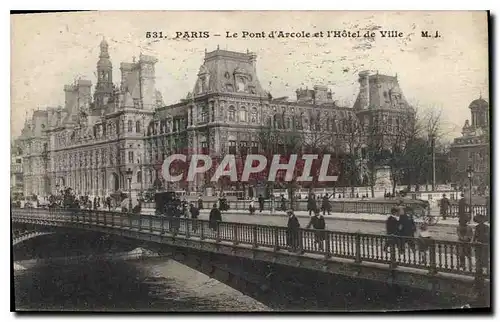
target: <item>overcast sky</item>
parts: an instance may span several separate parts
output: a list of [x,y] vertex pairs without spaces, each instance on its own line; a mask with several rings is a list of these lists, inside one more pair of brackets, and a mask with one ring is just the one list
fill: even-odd
[[[211,51],[217,48],[245,52],[249,50],[257,54],[257,73],[262,86],[276,97],[281,96],[295,97],[296,88],[323,84],[328,85],[339,104],[352,107],[359,88],[357,73],[363,70],[375,70],[382,74],[397,75],[403,92],[410,103],[420,109],[442,108],[445,130],[451,138],[459,135],[465,120],[470,118],[469,103],[480,95],[488,101],[488,71],[487,16],[485,12],[334,12],[145,12],[105,12],[22,15],[12,16],[12,112],[11,133],[18,136],[24,123],[26,113],[38,108],[64,105],[63,86],[80,77],[96,82],[95,73],[99,52],[99,44],[104,35],[109,43],[114,83],[120,84],[119,62],[130,62],[141,53],[157,56],[159,60],[156,66],[157,88],[162,94],[166,104],[176,103],[193,89],[199,68],[202,63],[205,50]],[[226,30],[240,34],[244,31],[267,33],[280,30],[287,32],[310,32],[343,31],[372,30],[377,33],[375,39],[357,38],[319,38],[259,39],[225,38]],[[177,40],[172,39],[177,31],[208,31],[211,37],[204,39]],[[392,30],[402,32],[402,38],[382,38],[380,30]],[[161,31],[167,39],[146,39],[146,31]],[[420,33],[424,30],[440,34],[439,38],[423,38]]]

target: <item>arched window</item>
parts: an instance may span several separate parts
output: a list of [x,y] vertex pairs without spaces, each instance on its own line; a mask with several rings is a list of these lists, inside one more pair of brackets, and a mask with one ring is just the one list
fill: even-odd
[[137,173],[137,183],[141,183],[142,181],[142,173],[143,172],[139,171]]
[[128,120],[128,132],[132,132],[133,130],[133,122],[132,120]]
[[228,110],[228,119],[229,121],[233,121],[234,123],[235,119],[235,108],[234,106],[230,106]]
[[141,125],[140,121],[136,121],[136,133],[140,133],[141,131]]

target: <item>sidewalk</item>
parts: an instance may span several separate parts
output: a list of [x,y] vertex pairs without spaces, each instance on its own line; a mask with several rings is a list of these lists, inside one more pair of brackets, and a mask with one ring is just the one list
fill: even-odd
[[[325,219],[336,219],[346,221],[364,222],[385,223],[387,219],[387,215],[364,213],[331,213],[331,215],[325,215]],[[276,211],[272,215],[268,209],[261,212],[257,210],[253,216],[282,217],[286,217],[286,213],[282,211]],[[441,217],[435,226],[449,226],[454,227],[458,226],[458,220],[455,218],[449,218],[444,221]],[[231,210],[222,212],[222,214],[230,214],[234,215],[251,216],[247,210]],[[298,217],[304,217],[309,218],[309,215],[307,211],[295,211],[295,215]],[[144,214],[154,214],[154,209],[150,208],[144,208],[142,212]],[[210,209],[201,209],[199,214],[209,215]]]
[[[367,222],[384,223],[386,222],[388,216],[379,214],[359,213],[331,213],[331,215],[325,215],[325,219],[339,219],[347,221]],[[438,222],[435,226],[458,226],[458,220],[454,218],[451,218],[444,220],[441,217]],[[277,216],[286,217],[286,213],[282,211],[276,211],[272,215],[269,210],[265,210],[261,212],[256,211],[254,216]],[[251,216],[247,210],[231,210],[223,212],[221,213],[236,214]],[[295,211],[295,215],[298,217],[309,217],[308,211]],[[208,214],[210,211],[210,209],[203,209],[199,212],[202,214]]]

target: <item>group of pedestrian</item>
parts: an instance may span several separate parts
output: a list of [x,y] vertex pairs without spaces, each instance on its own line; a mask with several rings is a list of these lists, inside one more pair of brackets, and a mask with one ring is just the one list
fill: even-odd
[[[327,193],[322,197],[321,204],[321,209],[323,216],[327,213],[329,215],[330,215],[331,209],[331,204],[329,199],[334,196]],[[319,212],[316,201],[316,197],[315,195],[311,193],[308,198],[307,203],[307,210],[309,213],[309,217],[313,213]]]
[[[468,208],[464,193],[461,193],[460,199],[458,201],[458,213],[459,221],[465,221],[469,222],[472,220],[472,216],[471,209],[467,209],[471,207],[470,204]],[[451,207],[451,203],[446,194],[443,194],[441,199],[439,203],[440,213],[442,219],[446,220],[450,212]],[[487,207],[489,206],[489,202],[487,202]],[[486,212],[489,213],[489,211]]]
[[[408,214],[401,200],[396,207],[391,208],[391,212],[386,222],[386,233],[388,238],[384,246],[384,251],[389,251],[389,247],[393,247],[398,248],[401,253],[407,244],[413,249],[415,248],[415,243],[413,239],[416,231],[416,225],[412,217],[408,215]],[[419,239],[420,245],[419,249],[425,249],[427,244],[427,240],[431,237],[427,231],[427,227],[423,224],[421,231],[425,232]]]
[[473,229],[466,219],[459,220],[459,224],[457,228],[457,233],[458,241],[463,243],[457,248],[458,254],[458,264],[460,268],[465,268],[467,262],[471,268],[472,247],[472,243],[478,243],[478,249],[476,249],[476,257],[477,261],[481,267],[487,267],[489,259],[490,228],[487,224],[488,216],[481,215],[474,217],[474,221],[478,223]]
[[[316,246],[320,250],[324,250],[324,242],[326,238],[326,227],[325,218],[317,208],[314,213],[309,222],[305,228],[310,230],[311,226],[314,230],[314,242]],[[288,219],[286,239],[287,245],[290,251],[297,251],[300,245],[300,224],[293,210],[287,210]]]

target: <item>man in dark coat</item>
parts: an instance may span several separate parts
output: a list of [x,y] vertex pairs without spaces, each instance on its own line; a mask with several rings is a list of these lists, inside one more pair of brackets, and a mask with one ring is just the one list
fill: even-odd
[[323,242],[325,239],[325,234],[324,229],[326,228],[326,224],[323,215],[320,214],[319,210],[316,210],[314,215],[311,219],[309,223],[306,227],[306,229],[309,229],[312,225],[313,229],[317,230],[315,233],[315,244],[318,244],[320,250],[323,250]]
[[209,226],[212,230],[216,230],[217,228],[217,222],[223,221],[222,220],[221,211],[217,208],[217,204],[215,203],[214,203],[209,216]]
[[198,228],[198,224],[197,219],[199,215],[199,209],[197,208],[191,203],[190,206],[190,210],[192,222],[192,228],[193,232],[196,232]]
[[260,194],[258,198],[259,208],[259,212],[262,212],[264,209],[264,197]]
[[106,204],[108,208],[108,211],[111,211],[111,198],[108,196],[106,199]]
[[398,226],[398,218],[397,220],[398,213],[398,209],[394,207],[391,209],[391,213],[390,215],[386,221],[386,235],[388,235],[388,237],[387,241],[384,246],[384,251],[388,252],[388,246],[392,247],[397,244]]
[[299,234],[300,224],[297,218],[292,210],[289,210],[288,212],[289,220],[288,218],[287,231],[287,244],[290,248],[291,251],[296,251],[299,245]]
[[471,218],[470,214],[466,211],[467,205],[464,194],[463,192],[461,195],[461,198],[458,203],[458,212],[459,222],[470,222]]
[[443,193],[442,198],[440,201],[440,213],[444,221],[445,220],[446,220],[448,212],[448,210],[450,206],[450,202],[448,198],[447,198],[445,193],[444,195]]
[[487,216],[479,215],[474,217],[474,221],[479,223],[475,228],[474,237],[474,242],[482,244],[483,245],[477,246],[476,253],[477,266],[479,266],[482,268],[487,268],[489,265],[489,261],[490,257],[489,253],[490,241],[490,227],[486,223]]
[[323,214],[324,216],[326,211],[330,216],[331,207],[328,194],[326,193],[323,198],[322,201],[322,208]]
[[199,196],[198,201],[198,208],[199,210],[203,209],[203,200],[201,196]]
[[415,229],[415,225],[413,220],[408,216],[404,210],[403,209],[403,214],[399,216],[398,227],[398,235],[403,238],[402,239],[400,245],[400,251],[404,247],[406,243],[410,244],[410,246],[413,246],[413,242],[410,238],[414,236]]
[[309,216],[311,216],[311,212],[312,213],[316,212],[317,207],[315,198],[314,194],[310,194],[308,199],[307,202],[307,209],[309,213]]

